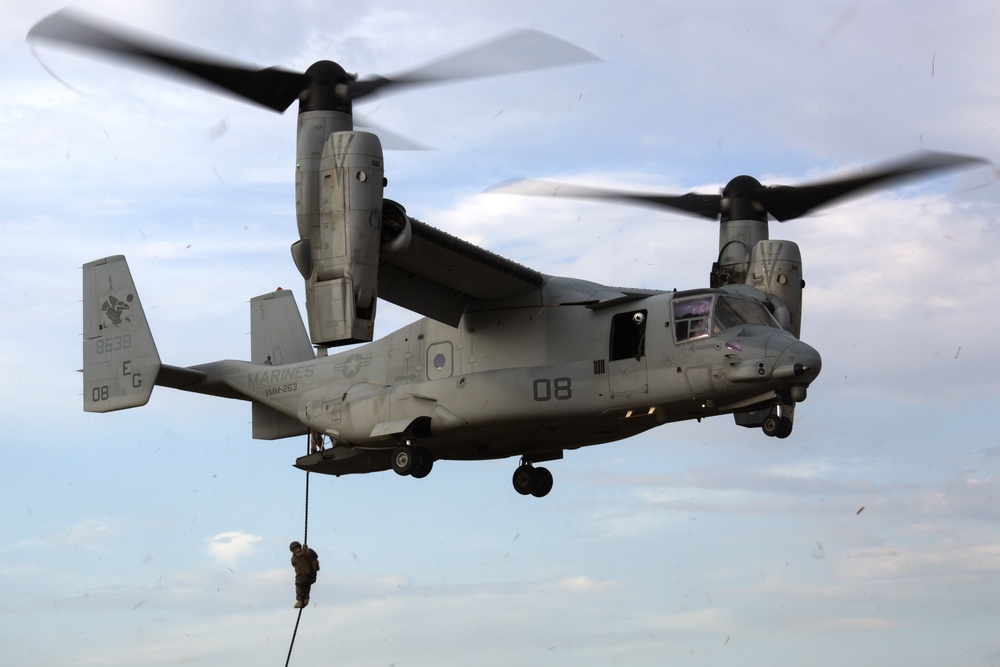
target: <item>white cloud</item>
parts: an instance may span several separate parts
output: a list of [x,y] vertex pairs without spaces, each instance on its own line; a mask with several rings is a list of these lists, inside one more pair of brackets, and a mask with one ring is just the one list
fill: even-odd
[[208,551],[210,556],[219,563],[232,567],[236,564],[239,559],[254,552],[258,543],[262,542],[262,537],[241,531],[226,531],[208,539]]
[[1000,570],[1000,542],[985,542],[969,539],[965,534],[962,541],[939,534],[924,542],[895,544],[874,548],[864,548],[851,552],[849,557],[838,562],[838,570],[846,579],[859,580],[875,580],[883,583],[895,579],[911,581],[916,595],[934,585],[945,586],[960,583],[979,582],[994,579]]

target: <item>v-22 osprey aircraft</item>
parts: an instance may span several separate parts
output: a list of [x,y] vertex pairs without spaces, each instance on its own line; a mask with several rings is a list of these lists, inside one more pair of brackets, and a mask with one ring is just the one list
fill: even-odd
[[[403,476],[425,478],[436,460],[477,460],[519,457],[512,484],[519,494],[543,497],[552,489],[553,475],[538,463],[562,459],[565,451],[624,439],[666,423],[731,414],[739,426],[759,428],[768,436],[784,438],[792,432],[795,410],[822,369],[820,353],[799,339],[804,281],[799,247],[791,241],[769,239],[767,219],[791,220],[844,195],[933,171],[976,164],[978,158],[926,152],[853,176],[795,187],[766,187],[747,175],[731,180],[721,194],[647,195],[533,181],[507,183],[497,190],[522,194],[606,199],[665,208],[720,221],[720,240],[708,287],[683,291],[631,289],[539,273],[411,218],[402,205],[384,197],[385,167],[380,137],[354,128],[351,102],[388,89],[470,76],[460,65],[475,60],[476,76],[593,60],[589,52],[542,33],[523,31],[392,78],[359,79],[331,61],[320,61],[301,73],[274,68],[258,69],[211,58],[95,23],[66,10],[41,20],[28,35],[181,72],[279,112],[298,100],[296,191],[298,238],[291,255],[305,282],[308,332],[290,291],[277,291],[251,298],[251,360],[224,360],[183,368],[162,363],[125,258],[119,254],[83,265],[83,398],[85,411],[106,412],[145,405],[155,385],[251,402],[253,438],[270,440],[307,435],[314,446],[294,464],[305,471],[337,475],[393,470]],[[378,299],[399,305],[425,317],[387,336],[373,340]],[[500,56],[541,53],[534,62]]]

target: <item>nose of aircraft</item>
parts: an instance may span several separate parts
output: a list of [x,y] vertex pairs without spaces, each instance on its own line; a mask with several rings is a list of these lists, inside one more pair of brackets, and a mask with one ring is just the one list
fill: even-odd
[[803,342],[795,340],[780,353],[773,367],[773,378],[792,380],[795,384],[808,385],[818,376],[822,366],[821,357],[815,349]]

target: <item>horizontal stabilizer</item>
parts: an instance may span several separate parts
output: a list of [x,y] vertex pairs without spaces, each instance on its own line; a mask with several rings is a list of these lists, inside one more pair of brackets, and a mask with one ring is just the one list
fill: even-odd
[[204,371],[196,369],[166,365],[161,365],[156,380],[156,385],[180,389],[184,389],[190,385],[193,385],[206,379],[207,375]]

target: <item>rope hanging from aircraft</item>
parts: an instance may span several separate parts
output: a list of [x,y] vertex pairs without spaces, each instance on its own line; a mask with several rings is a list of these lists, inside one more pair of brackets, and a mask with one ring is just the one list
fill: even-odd
[[304,607],[300,607],[298,611],[297,619],[294,628],[290,644],[288,653],[286,658],[285,667],[288,667],[290,660],[295,641],[296,636],[299,625]]
[[305,495],[304,518],[304,530],[303,545],[308,545],[308,530],[309,508],[309,477],[310,473],[307,469],[305,480]]
[[[302,544],[307,546],[308,542],[309,499],[309,490],[310,472],[306,470],[305,483],[304,523],[304,531]],[[298,608],[297,618],[295,623],[285,664],[285,667],[288,667],[293,649],[304,606]],[[308,436],[311,442],[312,433]]]

